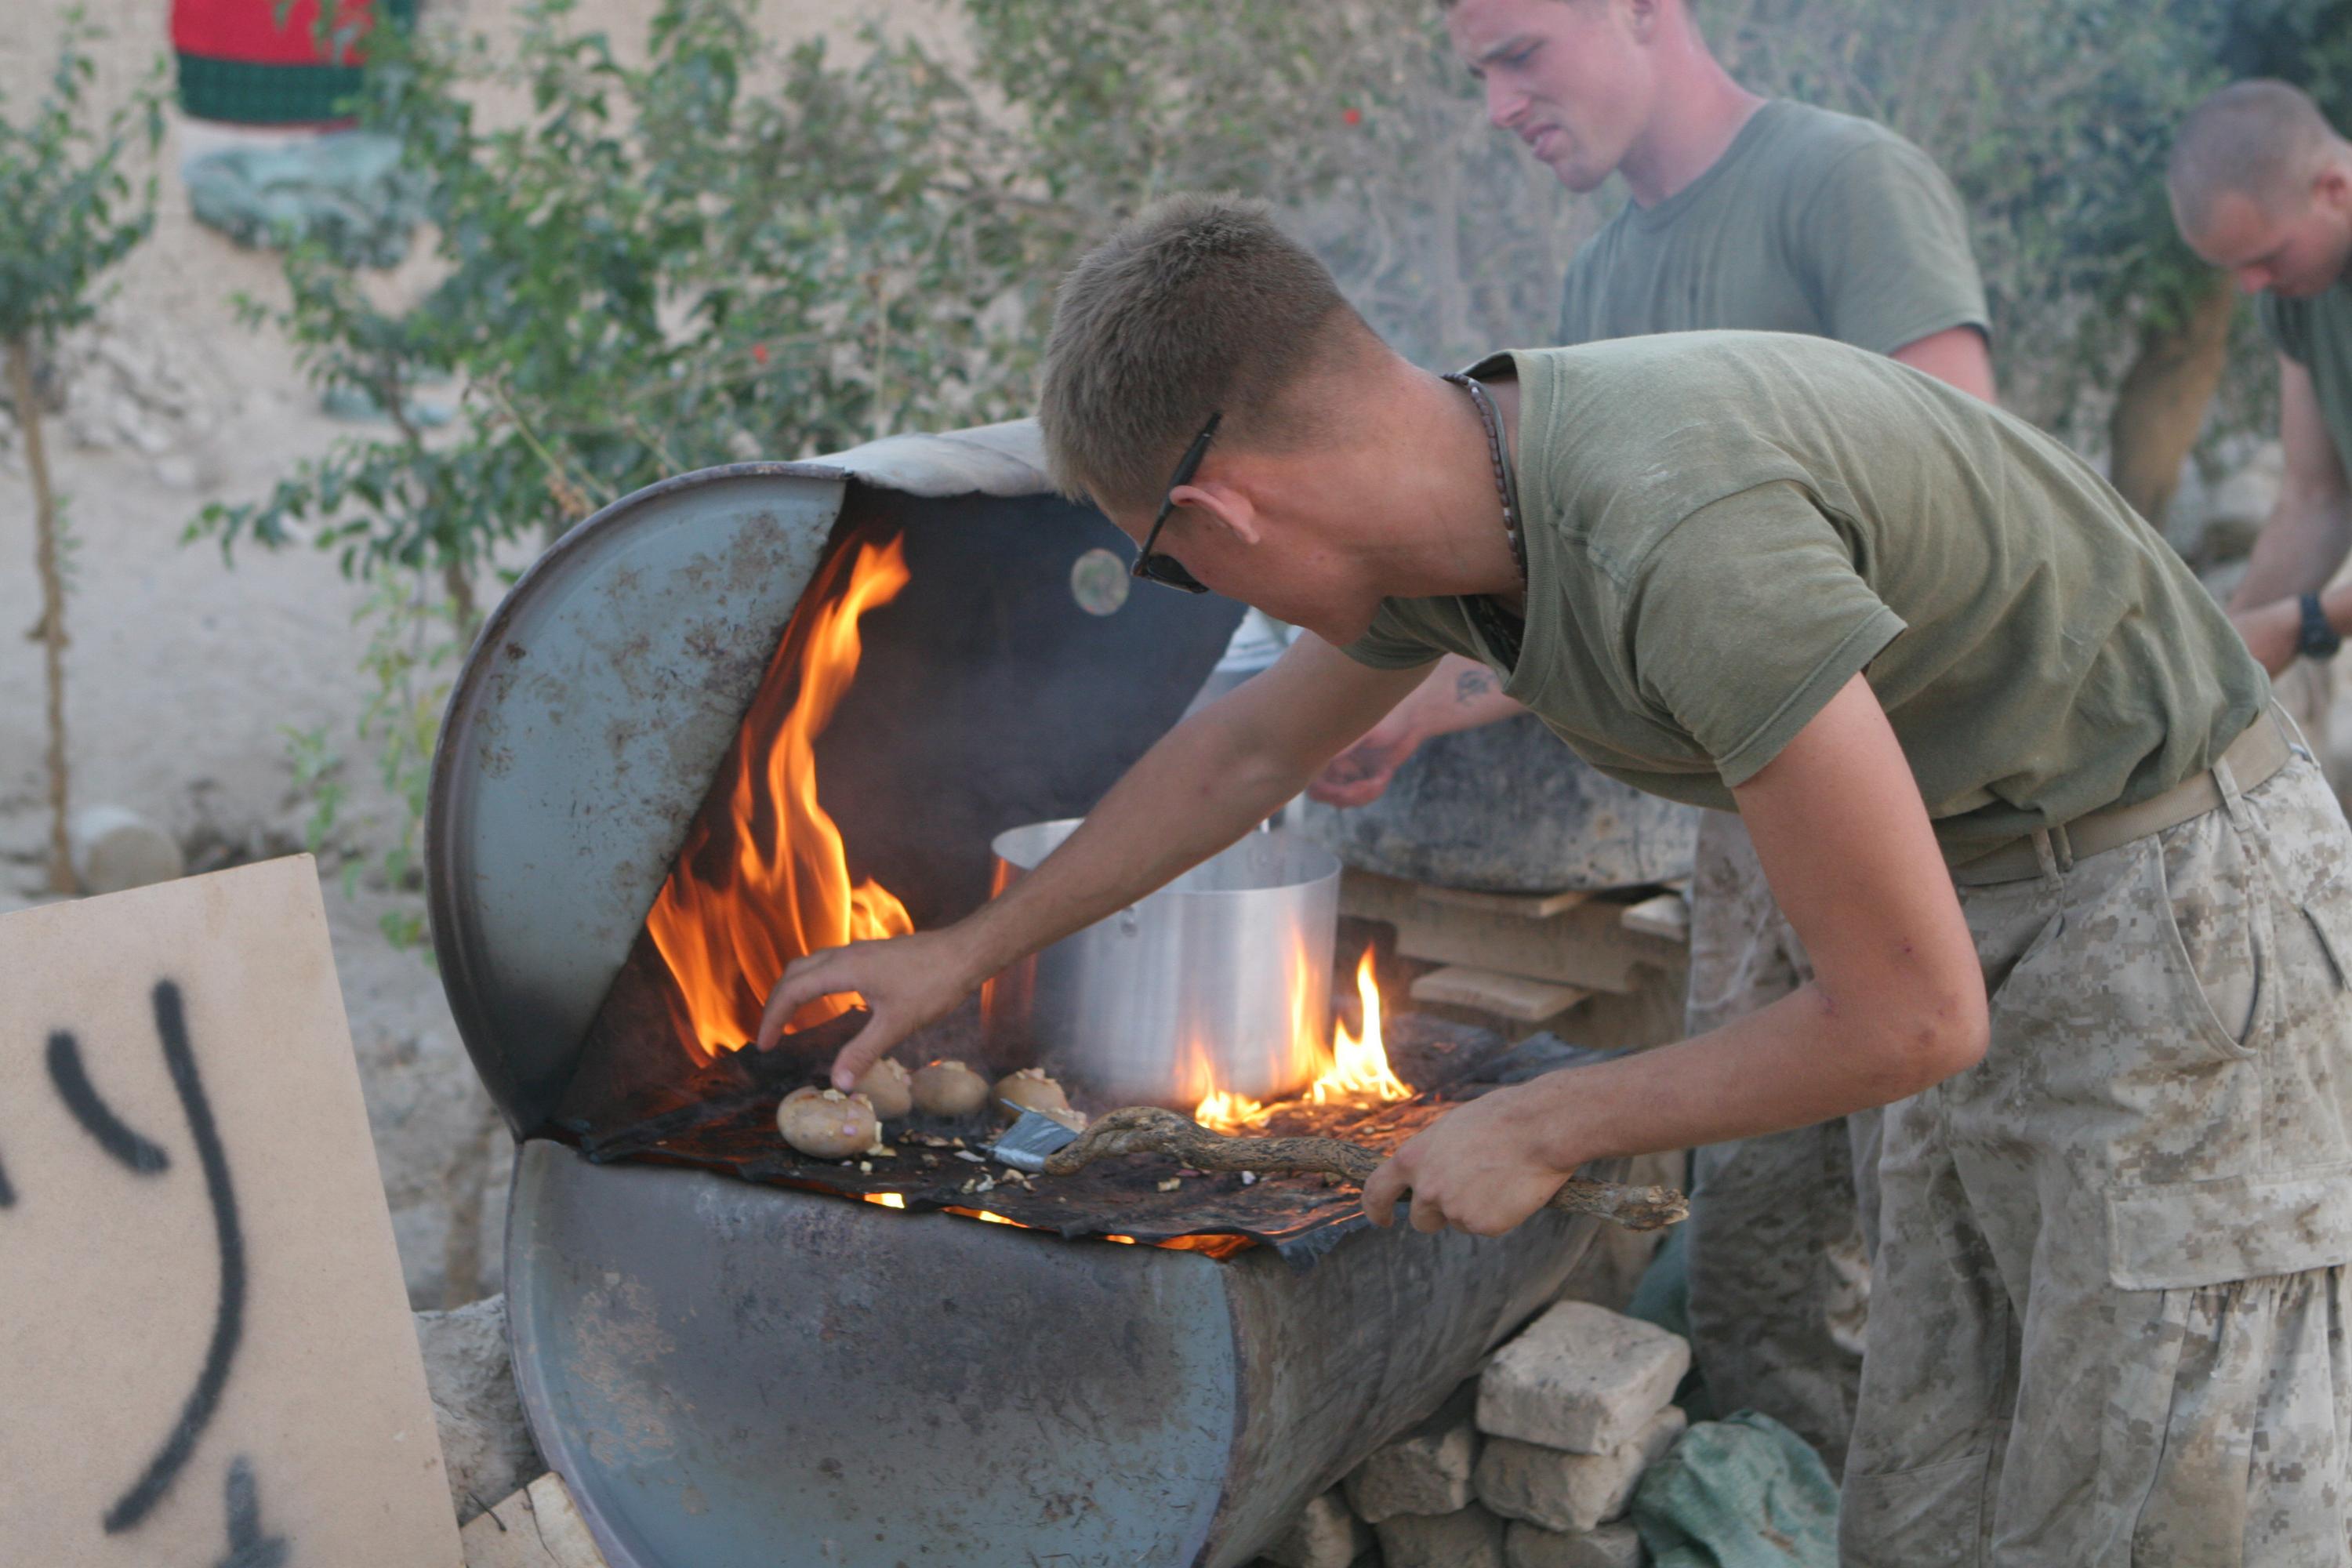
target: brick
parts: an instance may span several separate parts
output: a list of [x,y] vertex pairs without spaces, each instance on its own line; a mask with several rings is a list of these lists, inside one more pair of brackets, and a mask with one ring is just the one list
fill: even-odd
[[1602,1455],[1572,1454],[1507,1438],[1492,1438],[1485,1445],[1474,1477],[1477,1493],[1487,1508],[1507,1518],[1528,1521],[1550,1531],[1581,1531],[1622,1516],[1643,1471],[1673,1446],[1688,1426],[1681,1409],[1669,1405],[1625,1444]]
[[1385,1568],[1506,1568],[1503,1520],[1475,1504],[1449,1514],[1434,1516],[1400,1515],[1375,1525]]
[[1441,1408],[1411,1431],[1371,1453],[1345,1481],[1346,1497],[1357,1514],[1371,1525],[1399,1515],[1447,1515],[1475,1501],[1473,1479],[1478,1439],[1474,1422],[1477,1384],[1463,1384]]
[[1311,1500],[1287,1531],[1263,1552],[1262,1561],[1280,1568],[1348,1568],[1374,1543],[1371,1530],[1351,1511],[1336,1488]]
[[1493,1357],[1480,1380],[1475,1418],[1478,1428],[1490,1435],[1579,1453],[1603,1454],[1630,1441],[1669,1401],[1690,1363],[1689,1344],[1674,1333],[1586,1302],[1558,1302]]
[[1508,1527],[1506,1541],[1506,1568],[1641,1568],[1649,1561],[1636,1530],[1629,1523],[1608,1523],[1590,1531],[1568,1533],[1550,1531],[1528,1523],[1515,1522]]

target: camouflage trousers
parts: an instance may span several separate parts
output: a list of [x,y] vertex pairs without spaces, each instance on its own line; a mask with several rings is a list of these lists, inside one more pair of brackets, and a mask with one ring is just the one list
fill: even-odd
[[2316,767],[2304,756],[2243,795],[2217,770],[2228,805],[2158,834],[2022,880],[1961,889],[1991,999],[1991,1047],[1980,1065],[1886,1110],[1868,1348],[1843,1487],[1840,1554],[1847,1565],[1999,1564],[2003,1568],[2315,1568],[2352,1562],[2352,1349],[2347,1342],[2352,1235],[2352,832]]
[[[1821,1453],[1834,1475],[1843,1462],[1858,1395],[1869,1295],[1868,1240],[1874,1205],[1879,1112],[1873,1110],[1822,1124],[1696,1150],[1694,1191],[1685,1237],[1693,1349],[1717,1411],[1759,1410],[1796,1431]],[[1812,973],[1801,942],[1778,910],[1745,828],[1736,814],[1704,813],[1693,874],[1687,1030],[1696,1035],[1762,1007],[1808,983]]]

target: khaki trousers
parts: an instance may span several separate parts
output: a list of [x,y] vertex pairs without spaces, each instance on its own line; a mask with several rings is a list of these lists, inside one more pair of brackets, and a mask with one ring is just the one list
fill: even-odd
[[[1694,1154],[1695,1187],[1685,1238],[1693,1349],[1718,1411],[1759,1410],[1789,1426],[1813,1446],[1836,1475],[1843,1460],[1858,1394],[1870,1289],[1868,1243],[1875,1191],[1879,1113],[1874,1110],[1816,1126],[1702,1148]],[[1790,994],[1812,976],[1801,942],[1777,909],[1747,832],[1736,814],[1708,812],[1703,816],[1694,868],[1687,1028],[1693,1035],[1720,1026]]]
[[2352,1562],[2352,1365],[2346,1339],[2352,1226],[2352,833],[2314,763],[2301,755],[2252,793],[2221,780],[2229,805],[2162,833],[2018,882],[1961,889],[1991,1001],[1991,1047],[1981,1064],[1886,1110],[1867,1357],[1844,1480],[1840,1554],[1847,1565],[2000,1564],[2002,1568],[2315,1568]]

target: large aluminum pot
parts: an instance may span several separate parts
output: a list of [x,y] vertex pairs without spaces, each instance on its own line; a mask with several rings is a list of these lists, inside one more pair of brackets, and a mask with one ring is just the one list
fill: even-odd
[[[1265,1100],[1297,1092],[1311,1079],[1313,1059],[1300,1040],[1327,1038],[1340,866],[1329,851],[1280,831],[1254,833],[1138,903],[1045,949],[988,983],[982,1014],[997,1060],[1032,1055],[1097,1097],[1120,1103],[1154,1103],[1190,1110],[1212,1088]],[[995,837],[993,890],[999,894],[1035,866],[1078,825],[1066,819],[1008,830]]]

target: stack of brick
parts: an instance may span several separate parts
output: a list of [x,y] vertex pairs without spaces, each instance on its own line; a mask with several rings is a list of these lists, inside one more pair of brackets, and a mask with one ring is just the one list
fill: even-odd
[[1545,1313],[1423,1423],[1372,1453],[1339,1487],[1315,1500],[1288,1532],[1259,1560],[1273,1568],[1636,1568],[1644,1559],[1638,1535],[1624,1517],[1641,1472],[1681,1436],[1685,1417],[1668,1402],[1689,1364],[1688,1346],[1671,1333],[1588,1303],[1561,1301]]
[[1644,1557],[1637,1531],[1623,1519],[1642,1472],[1680,1437],[1687,1420],[1669,1401],[1691,1363],[1688,1344],[1671,1332],[1590,1304],[1562,1301],[1495,1356],[1480,1380],[1475,1422],[1486,1439],[1474,1473],[1474,1489],[1487,1511],[1507,1520],[1506,1568],[1637,1568]]
[[1475,1380],[1462,1384],[1440,1409],[1417,1427],[1371,1454],[1347,1479],[1343,1488],[1355,1514],[1373,1528],[1385,1568],[1502,1568],[1503,1522],[1476,1503],[1473,1484],[1479,1439],[1474,1420],[1478,1385]]

